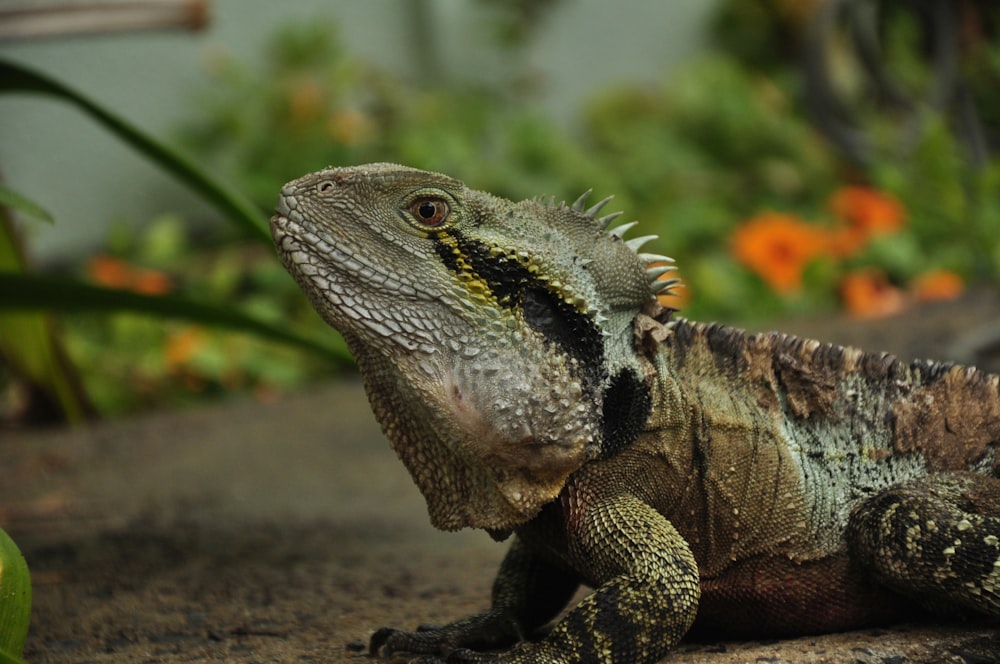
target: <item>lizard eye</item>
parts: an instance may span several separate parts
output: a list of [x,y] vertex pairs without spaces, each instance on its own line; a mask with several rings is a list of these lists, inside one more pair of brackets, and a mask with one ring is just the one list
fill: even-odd
[[416,220],[426,226],[434,227],[439,226],[446,221],[450,213],[450,206],[445,200],[438,198],[423,198],[413,201],[410,205],[410,211]]

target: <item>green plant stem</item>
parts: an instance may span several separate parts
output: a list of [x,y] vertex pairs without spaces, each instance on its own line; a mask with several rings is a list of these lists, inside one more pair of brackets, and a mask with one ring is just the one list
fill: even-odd
[[352,366],[345,347],[324,341],[319,341],[296,333],[281,325],[264,321],[232,308],[217,304],[207,304],[175,296],[153,296],[124,290],[99,287],[75,279],[7,272],[0,272],[0,311],[23,311],[27,310],[58,311],[63,313],[132,312],[140,314],[183,319],[198,323],[232,329],[291,344],[320,354],[332,360],[341,368]]

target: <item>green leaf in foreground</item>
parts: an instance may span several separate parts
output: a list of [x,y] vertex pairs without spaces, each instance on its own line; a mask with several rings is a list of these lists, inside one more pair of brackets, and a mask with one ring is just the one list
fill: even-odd
[[0,310],[43,310],[63,313],[130,312],[168,318],[176,318],[253,334],[300,347],[326,356],[342,367],[352,366],[345,346],[303,336],[280,325],[256,318],[236,309],[217,304],[207,304],[176,296],[153,296],[122,290],[99,287],[75,279],[4,272],[0,272]]
[[29,627],[32,595],[29,569],[19,549],[10,537],[0,528],[0,627],[0,664],[19,664]]

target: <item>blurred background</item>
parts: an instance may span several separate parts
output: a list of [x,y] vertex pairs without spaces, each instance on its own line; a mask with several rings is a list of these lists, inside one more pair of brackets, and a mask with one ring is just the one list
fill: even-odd
[[613,4],[596,0],[400,0],[267,2],[262,0],[65,2],[11,0],[0,6],[0,325],[0,427],[111,417],[249,391],[259,399],[352,369],[342,342],[320,322],[276,260],[263,228],[282,183],[328,165],[391,161],[455,175],[472,187],[516,199],[543,194],[571,200],[589,187],[661,239],[649,249],[675,257],[686,286],[670,303],[687,316],[743,324],[797,316],[887,316],[1000,283],[1000,6],[991,0],[647,0]]

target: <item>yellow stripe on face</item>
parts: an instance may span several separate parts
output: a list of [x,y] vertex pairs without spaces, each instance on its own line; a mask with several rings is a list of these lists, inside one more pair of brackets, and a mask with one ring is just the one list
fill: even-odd
[[442,232],[436,238],[440,243],[450,248],[453,257],[450,262],[454,273],[465,290],[471,297],[481,302],[495,306],[500,304],[488,282],[476,272],[466,256],[462,252],[455,237]]

